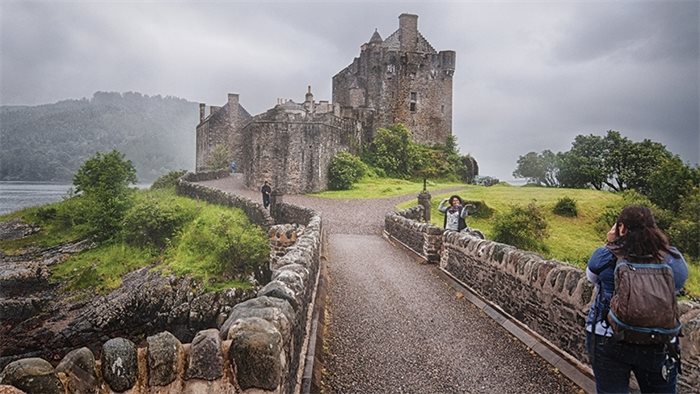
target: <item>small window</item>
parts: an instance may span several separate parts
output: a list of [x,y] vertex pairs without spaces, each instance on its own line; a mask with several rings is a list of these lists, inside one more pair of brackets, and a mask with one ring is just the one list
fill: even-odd
[[441,113],[444,114],[445,106],[443,105],[441,105]]
[[412,112],[415,112],[417,109],[417,92],[410,92],[410,104],[409,104],[411,113]]
[[415,112],[416,110],[416,104],[415,102],[411,102],[410,105],[410,110],[411,112]]
[[413,102],[417,101],[417,92],[411,92],[410,94],[410,98]]

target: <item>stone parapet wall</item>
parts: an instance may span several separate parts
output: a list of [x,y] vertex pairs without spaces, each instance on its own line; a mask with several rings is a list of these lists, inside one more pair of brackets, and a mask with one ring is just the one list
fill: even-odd
[[[113,338],[104,343],[99,360],[85,347],[70,352],[56,367],[41,358],[27,358],[11,362],[0,374],[0,392],[13,392],[12,386],[29,393],[51,394],[68,392],[191,393],[293,393],[300,387],[300,377],[304,364],[313,299],[318,278],[322,239],[321,217],[313,211],[284,203],[279,209],[288,217],[301,218],[302,232],[294,231],[295,243],[283,242],[286,253],[271,264],[271,281],[259,290],[256,297],[232,306],[230,314],[220,327],[199,331],[190,344],[183,344],[173,335],[166,331],[147,337],[145,344],[136,344],[125,338]],[[250,220],[269,228],[274,225],[274,220],[265,212],[256,211],[254,202],[192,183],[193,177],[189,174],[180,179],[177,187],[178,193],[216,203],[239,207],[255,215]]]
[[223,178],[230,175],[229,169],[222,169],[218,170],[197,172],[195,173],[189,172],[182,176],[183,177],[179,178],[189,182],[198,182]]
[[390,212],[385,217],[385,230],[390,236],[399,241],[407,247],[423,257],[429,262],[433,262],[437,263],[440,259],[440,251],[442,243],[442,236],[443,230],[433,224],[418,221],[423,217],[423,206],[417,206],[398,212]]
[[[553,260],[547,260],[536,254],[519,250],[511,246],[491,241],[478,239],[461,233],[448,231],[441,235],[440,267],[468,286],[486,300],[497,305],[504,311],[583,363],[588,363],[584,343],[584,327],[586,315],[594,296],[594,287],[587,279],[584,270]],[[696,392],[700,389],[700,304],[686,301],[679,302],[684,335],[682,339],[684,373],[680,377],[679,384],[681,391]],[[385,228],[387,233],[427,259],[430,255],[420,252],[424,248],[422,242],[430,231],[427,224],[408,219],[399,212],[386,215]]]

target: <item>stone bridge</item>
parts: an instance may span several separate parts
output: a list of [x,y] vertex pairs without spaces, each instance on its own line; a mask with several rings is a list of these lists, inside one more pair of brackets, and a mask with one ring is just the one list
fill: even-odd
[[[231,307],[228,317],[218,328],[200,331],[190,344],[182,344],[168,332],[147,337],[147,347],[137,349],[130,341],[116,337],[104,344],[99,361],[84,347],[68,354],[55,369],[43,359],[22,359],[7,366],[0,376],[0,381],[33,392],[117,392],[140,393],[302,393],[315,392],[344,393],[493,393],[566,393],[595,392],[583,347],[583,320],[593,292],[581,270],[500,244],[449,232],[420,221],[422,206],[394,213],[394,205],[411,197],[357,200],[322,199],[310,196],[276,196],[269,212],[261,207],[259,193],[244,188],[240,175],[188,174],[177,188],[181,194],[243,209],[251,220],[270,230],[275,256],[271,262],[273,281],[258,292],[256,297]],[[683,301],[685,372],[680,381],[680,392],[700,392],[700,306]],[[20,392],[13,387],[0,385],[0,393]]]

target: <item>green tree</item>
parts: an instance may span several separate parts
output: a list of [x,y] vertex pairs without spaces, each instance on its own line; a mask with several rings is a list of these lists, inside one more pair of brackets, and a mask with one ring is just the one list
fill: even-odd
[[523,156],[519,156],[517,169],[513,172],[513,176],[517,178],[527,178],[529,183],[533,183],[549,187],[558,186],[559,182],[557,176],[559,168],[558,161],[558,156],[549,150],[544,150],[540,155],[535,152],[530,152]]
[[700,171],[696,168],[692,168],[686,164],[677,156],[667,157],[663,158],[659,164],[649,176],[643,189],[644,194],[646,194],[652,202],[661,207],[672,211],[677,212],[686,196],[690,195],[693,189],[700,186]]
[[227,168],[232,161],[233,155],[229,148],[224,144],[216,144],[213,149],[210,156],[207,161],[207,167],[211,170],[218,170]]
[[385,171],[386,175],[402,178],[410,177],[412,167],[411,162],[415,157],[415,150],[411,138],[411,132],[402,124],[396,124],[386,128],[379,128],[370,146],[369,160],[371,164]]
[[98,153],[84,162],[75,175],[73,182],[76,192],[81,193],[84,200],[82,207],[90,233],[100,240],[107,239],[116,234],[121,227],[121,222],[126,212],[133,203],[133,190],[129,188],[130,184],[136,183],[136,172],[132,163],[120,152],[115,149],[108,153]]
[[577,135],[569,151],[558,155],[559,171],[557,177],[561,186],[572,188],[581,188],[592,187],[598,190],[602,190],[604,182],[608,179],[605,167],[604,156],[605,145],[602,137],[593,135]]

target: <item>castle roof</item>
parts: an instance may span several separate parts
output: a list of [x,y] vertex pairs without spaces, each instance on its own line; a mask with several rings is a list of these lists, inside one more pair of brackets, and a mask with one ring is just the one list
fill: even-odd
[[375,31],[372,36],[369,42],[370,44],[375,43],[382,43],[383,40],[377,30],[376,28]]
[[[386,38],[382,44],[382,46],[390,50],[400,51],[400,43],[399,36],[400,30],[396,30],[396,31]],[[422,35],[419,31],[418,33],[418,41],[416,47],[416,52],[429,53],[438,53],[431,45]]]

